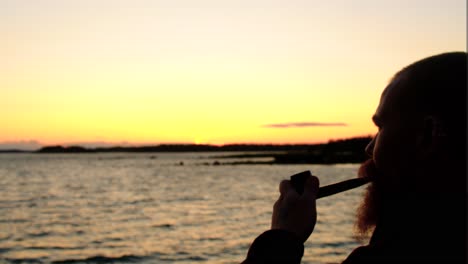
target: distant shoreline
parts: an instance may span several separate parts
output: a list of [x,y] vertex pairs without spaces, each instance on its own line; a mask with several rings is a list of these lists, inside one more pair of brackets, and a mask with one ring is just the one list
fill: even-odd
[[346,146],[347,151],[348,150],[352,149],[359,152],[363,141],[366,145],[371,139],[371,137],[356,137],[354,138],[336,140],[332,140],[326,143],[310,144],[230,144],[221,146],[205,144],[165,144],[144,146],[126,147],[121,146],[88,148],[77,145],[75,146],[65,146],[59,145],[45,146],[37,150],[30,150],[10,149],[0,150],[0,153],[95,153],[124,152],[134,153],[169,152],[284,152],[295,151],[293,152],[314,151],[325,148],[333,145],[338,146]]
[[[89,153],[164,153],[175,152],[179,153],[184,152],[266,152],[266,154],[246,154],[217,156],[218,159],[237,158],[246,161],[234,162],[218,162],[213,165],[262,164],[326,164],[349,163],[361,163],[367,159],[364,149],[371,140],[371,137],[357,137],[348,139],[336,140],[332,140],[327,143],[317,144],[285,144],[281,145],[267,144],[234,144],[221,146],[209,145],[183,144],[166,144],[153,146],[125,147],[118,146],[114,147],[88,148],[77,146],[46,146],[34,151],[10,150],[0,150],[0,154],[5,153],[58,154]],[[249,160],[249,158],[260,158],[272,158],[272,161],[258,162]]]
[[0,150],[0,154],[5,153],[33,153],[36,151],[21,150],[11,149],[8,149],[4,150]]

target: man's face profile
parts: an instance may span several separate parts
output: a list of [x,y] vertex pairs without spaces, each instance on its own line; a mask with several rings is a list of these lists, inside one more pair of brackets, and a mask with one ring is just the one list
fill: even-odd
[[373,177],[376,179],[368,186],[363,200],[358,210],[356,226],[359,235],[363,236],[369,233],[375,226],[379,218],[382,214],[382,208],[385,200],[390,199],[392,195],[400,191],[404,186],[404,175],[410,173],[415,151],[415,129],[409,120],[411,113],[403,112],[399,109],[400,99],[404,90],[404,82],[400,77],[396,77],[385,89],[382,94],[379,105],[372,119],[375,124],[378,128],[378,132],[366,148],[366,152],[371,158],[360,166],[359,177]]

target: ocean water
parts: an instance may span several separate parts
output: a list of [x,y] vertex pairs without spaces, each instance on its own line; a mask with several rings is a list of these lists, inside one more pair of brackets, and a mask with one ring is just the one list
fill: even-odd
[[[217,263],[239,263],[244,259],[250,244],[256,236],[269,228],[273,204],[278,197],[278,183],[294,173],[309,170],[319,177],[322,185],[355,177],[359,164],[327,165],[230,165],[212,166],[218,153],[148,153],[142,154],[120,153],[102,154],[0,154],[0,263]],[[356,247],[360,245],[353,237],[353,226],[356,208],[360,201],[364,187],[317,201],[318,221],[314,232],[305,245],[304,263],[340,263]]]

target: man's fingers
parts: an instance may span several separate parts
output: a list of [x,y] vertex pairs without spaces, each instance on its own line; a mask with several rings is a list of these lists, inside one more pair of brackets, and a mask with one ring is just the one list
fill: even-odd
[[298,199],[299,196],[293,187],[290,181],[291,180],[282,180],[279,187],[280,195],[279,201],[283,202],[281,203],[289,204],[293,202]]

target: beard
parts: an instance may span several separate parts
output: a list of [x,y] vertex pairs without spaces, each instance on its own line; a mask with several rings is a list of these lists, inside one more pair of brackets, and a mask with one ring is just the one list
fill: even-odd
[[380,187],[382,185],[379,183],[380,179],[377,169],[373,160],[366,160],[360,167],[358,173],[359,178],[370,177],[374,177],[374,181],[369,184],[365,192],[364,197],[362,201],[357,210],[357,216],[355,224],[355,234],[358,240],[363,240],[369,237],[374,229],[381,214],[381,210],[383,206],[383,199],[382,195],[383,193]]

